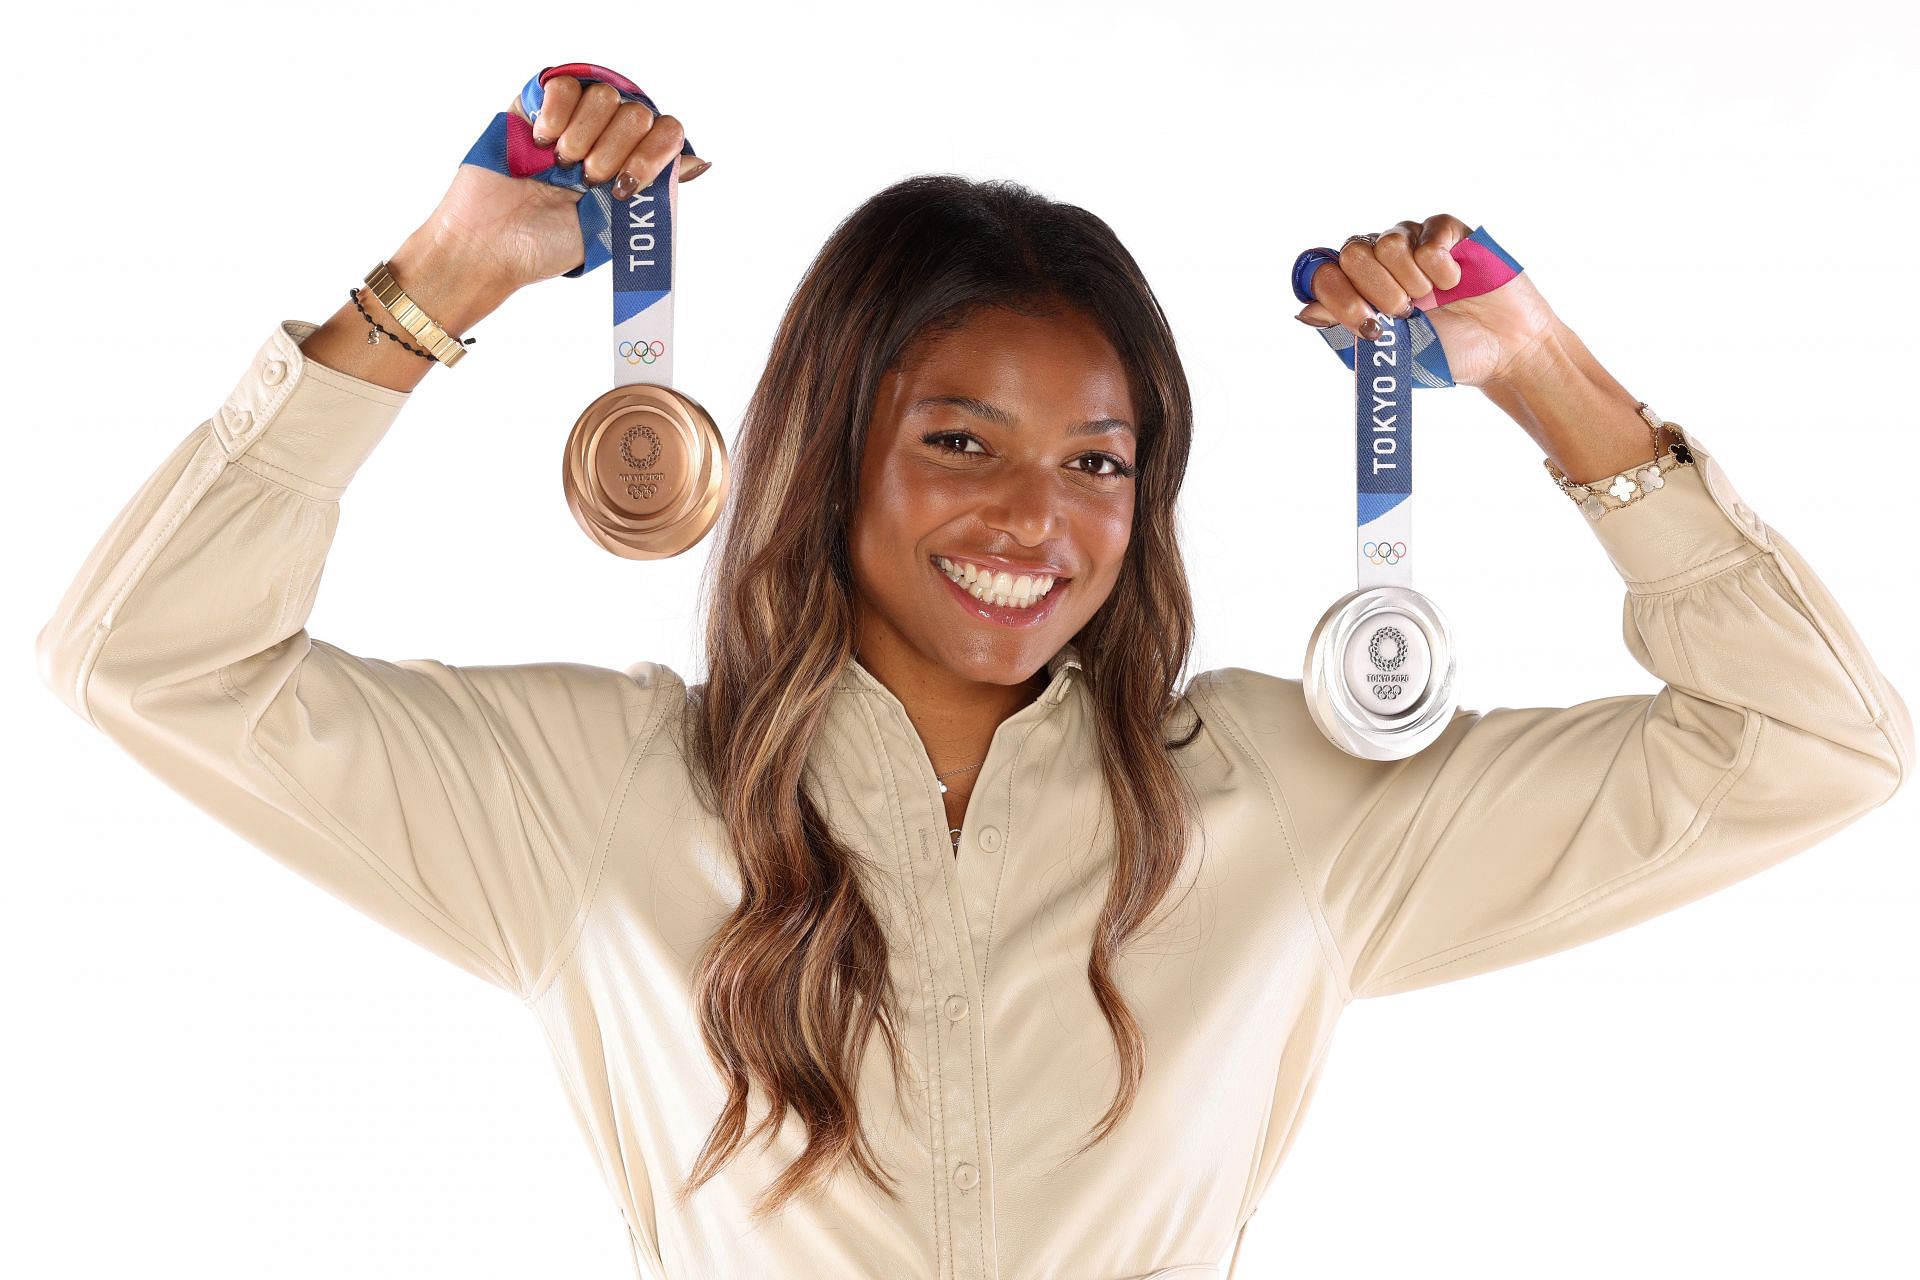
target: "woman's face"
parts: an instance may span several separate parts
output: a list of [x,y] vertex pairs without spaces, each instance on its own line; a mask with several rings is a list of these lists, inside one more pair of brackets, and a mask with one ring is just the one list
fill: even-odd
[[[995,307],[976,312],[962,326],[929,337],[880,383],[861,466],[860,493],[848,538],[858,598],[859,655],[865,666],[938,681],[941,670],[970,682],[1017,686],[1041,668],[1101,607],[1117,580],[1128,545],[1134,506],[1137,420],[1125,369],[1114,347],[1086,313],[1065,307],[1040,318]],[[1054,576],[1051,591],[1033,602],[1019,597],[1001,607],[974,597],[999,586],[999,578],[958,587],[940,562],[976,570]]]

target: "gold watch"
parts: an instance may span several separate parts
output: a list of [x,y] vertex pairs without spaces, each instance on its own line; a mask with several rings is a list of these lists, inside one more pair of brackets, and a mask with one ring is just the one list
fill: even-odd
[[389,269],[389,262],[383,260],[366,274],[364,281],[388,312],[439,362],[450,368],[466,355],[466,348],[459,340],[451,336],[403,291]]

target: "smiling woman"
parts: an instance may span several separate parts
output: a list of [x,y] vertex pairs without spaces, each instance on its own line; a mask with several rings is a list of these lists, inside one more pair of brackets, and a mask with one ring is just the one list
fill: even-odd
[[[710,667],[690,736],[690,753],[751,885],[809,867],[810,889],[743,904],[722,928],[698,975],[705,1023],[727,1057],[763,1072],[777,1115],[790,1100],[821,1138],[777,1184],[782,1198],[810,1184],[841,1158],[867,1162],[848,1091],[820,1089],[810,1044],[839,1027],[829,1070],[850,1072],[871,1029],[892,1038],[887,933],[854,887],[855,854],[814,810],[801,779],[848,671],[898,705],[933,783],[955,853],[970,819],[970,801],[1001,728],[1039,700],[1067,659],[1084,672],[1101,729],[1096,768],[1111,794],[1115,870],[1100,927],[1087,938],[1086,974],[1119,1052],[1115,1094],[1093,1141],[1119,1124],[1144,1069],[1144,1041],[1113,976],[1118,952],[1165,898],[1183,864],[1192,813],[1164,739],[1193,635],[1192,605],[1174,532],[1174,507],[1190,443],[1190,395],[1163,315],[1133,259],[1100,218],[1012,183],[923,174],[877,193],[836,228],[795,291],[733,453],[737,485],[755,498],[725,516],[706,633]],[[771,1017],[720,992],[776,989],[795,960],[780,939],[797,938],[801,967],[850,975],[839,998],[820,990],[805,1008]],[[750,1072],[733,1072],[726,1112],[695,1172],[696,1184],[738,1147]]]
[[[915,687],[932,724],[971,729],[971,739],[928,743],[937,768],[949,754],[977,760],[1002,716],[993,716],[996,693],[977,686],[1018,686],[1091,619],[1110,595],[1127,551],[1134,508],[1133,407],[1125,366],[1102,330],[1085,312],[1062,300],[1048,310],[981,307],[960,324],[921,342],[882,381],[865,443],[851,539],[860,659],[884,684]],[[916,566],[945,559],[974,592],[950,590],[956,579],[943,569],[936,580]],[[1117,436],[1122,455],[1090,448],[1088,436]],[[1054,588],[1041,596],[1044,613],[1031,606],[1037,583],[1044,577]],[[954,601],[966,620],[986,624],[955,627]]]
[[[1652,493],[1587,521],[1627,587],[1626,643],[1662,688],[1566,706],[1460,711],[1417,756],[1385,762],[1349,756],[1317,731],[1297,680],[1234,667],[1183,676],[1195,624],[1174,518],[1191,436],[1189,392],[1166,322],[1135,262],[1098,217],[1013,184],[930,175],[886,187],[837,226],[793,293],[741,426],[705,610],[707,681],[691,687],[663,664],[475,666],[359,657],[306,631],[346,487],[406,402],[409,385],[349,308],[330,326],[276,325],[223,404],[181,440],[106,530],[38,639],[41,677],[79,715],[224,824],[399,933],[520,998],[539,1021],[646,1276],[986,1280],[996,1276],[1206,1280],[1244,1229],[1290,1146],[1345,1006],[1543,956],[1677,907],[1812,845],[1892,796],[1912,767],[1907,707],[1804,558],[1742,502],[1701,440]],[[425,306],[458,305],[475,260],[420,253],[394,265]],[[547,196],[535,212],[556,270],[578,252],[571,208]],[[509,227],[524,194],[478,172],[456,190]],[[1536,421],[1594,424],[1546,398]]]

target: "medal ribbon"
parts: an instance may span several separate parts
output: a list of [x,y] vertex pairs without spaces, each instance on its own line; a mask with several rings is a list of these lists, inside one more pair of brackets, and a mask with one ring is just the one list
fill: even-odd
[[[1417,306],[1405,319],[1374,312],[1382,333],[1373,341],[1358,338],[1343,324],[1317,331],[1355,376],[1356,546],[1358,587],[1412,586],[1411,545],[1413,389],[1455,386],[1441,341],[1426,311]],[[1481,228],[1452,247],[1451,255],[1463,270],[1455,287],[1433,291],[1433,308],[1498,289],[1524,269]],[[1302,303],[1315,301],[1309,281],[1320,262],[1339,260],[1336,251],[1317,247],[1300,254],[1292,272],[1293,291]]]
[[[590,187],[584,178],[584,159],[566,167],[556,165],[554,148],[538,148],[533,142],[531,121],[537,119],[544,100],[544,83],[557,74],[612,84],[624,101],[640,101],[658,116],[658,108],[637,84],[610,69],[587,62],[546,67],[522,87],[519,104],[526,118],[510,110],[498,113],[462,161],[512,177],[530,178],[582,193],[576,209],[584,248],[582,264],[563,274],[570,278],[582,277],[605,263],[612,262],[614,385],[636,384],[671,386],[675,242],[672,229],[677,207],[679,156],[623,203],[612,199],[612,180]],[[690,140],[683,140],[680,156],[694,155]]]
[[1356,522],[1357,586],[1413,586],[1409,553],[1411,534],[1413,368],[1410,321],[1381,314],[1379,339],[1352,345],[1347,360],[1355,363]]

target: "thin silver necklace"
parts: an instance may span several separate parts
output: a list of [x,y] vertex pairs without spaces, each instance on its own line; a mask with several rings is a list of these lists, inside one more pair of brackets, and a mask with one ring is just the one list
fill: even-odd
[[936,775],[936,779],[940,784],[940,789],[943,794],[947,793],[949,789],[945,782],[941,780],[955,773],[963,772],[980,767],[984,761]]
[[[945,778],[957,773],[979,768],[984,763],[984,759],[974,764],[935,775],[942,794],[947,794],[950,790],[944,781]],[[950,837],[956,851],[962,834],[961,828],[949,828]]]
[[[949,788],[943,779],[957,773],[979,768],[984,761],[936,775],[936,779],[943,795],[949,792]],[[949,828],[950,838],[956,852],[961,836],[961,828]]]

